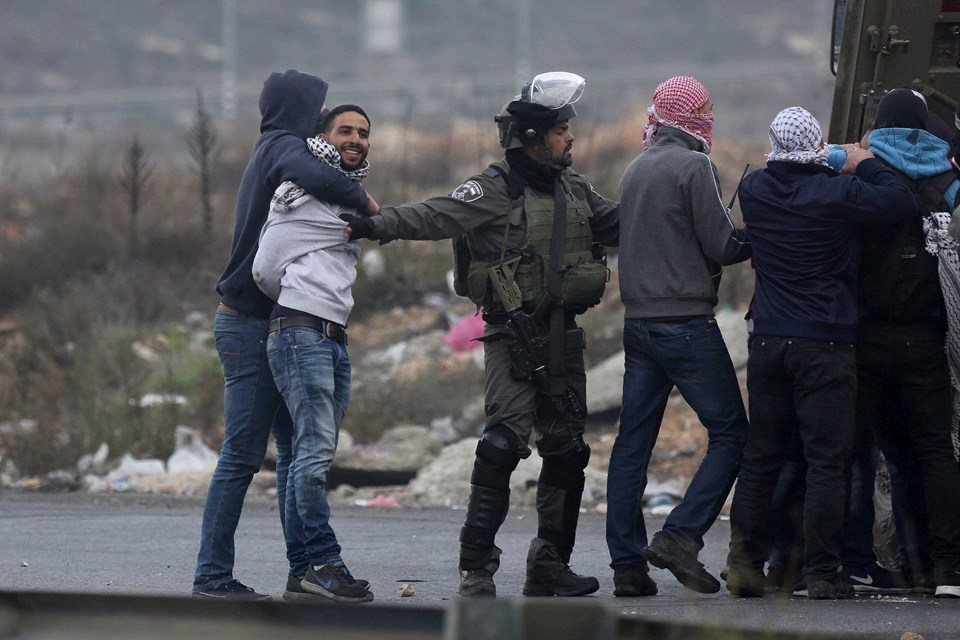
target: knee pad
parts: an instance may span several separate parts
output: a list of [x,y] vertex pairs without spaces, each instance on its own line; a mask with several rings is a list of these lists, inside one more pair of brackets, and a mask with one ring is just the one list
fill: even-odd
[[512,432],[504,428],[495,428],[484,433],[477,445],[475,462],[471,480],[472,484],[490,487],[508,487],[510,475],[516,468],[522,458],[518,453],[519,440]]
[[578,436],[576,446],[562,455],[544,455],[541,469],[540,482],[557,488],[582,490],[584,482],[583,470],[588,466],[590,455],[590,447]]

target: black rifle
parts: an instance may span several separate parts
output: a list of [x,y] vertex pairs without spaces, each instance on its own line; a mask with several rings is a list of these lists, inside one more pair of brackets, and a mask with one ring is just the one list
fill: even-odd
[[522,311],[522,297],[514,277],[516,269],[522,258],[518,257],[508,261],[496,264],[487,268],[491,283],[506,311],[507,319],[506,326],[514,338],[508,345],[516,375],[521,379],[531,380],[539,391],[551,397],[558,413],[565,412],[577,418],[584,418],[585,409],[571,385],[567,384],[561,395],[551,394],[547,364],[547,346],[549,342],[547,327],[540,319],[542,313],[529,314]]
[[728,210],[731,210],[737,197],[742,182],[751,164],[747,163],[739,180],[732,196],[730,202],[727,207]]
[[[715,288],[715,291],[719,291],[722,275],[722,266],[711,262],[707,265],[716,272],[711,277],[711,279]],[[732,208],[738,195],[741,184],[749,168],[750,164],[748,163],[745,167],[729,203],[726,208],[729,212]]]

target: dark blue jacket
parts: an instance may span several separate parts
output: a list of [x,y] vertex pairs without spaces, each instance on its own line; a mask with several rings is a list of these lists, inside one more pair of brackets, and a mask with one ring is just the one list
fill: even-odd
[[242,177],[237,197],[234,234],[229,261],[216,286],[222,302],[244,314],[268,319],[273,303],[255,284],[251,270],[261,231],[267,217],[270,201],[277,187],[284,181],[292,181],[319,199],[363,211],[368,203],[365,191],[326,163],[318,161],[307,148],[305,140],[320,132],[321,110],[325,100],[328,86],[326,82],[315,76],[293,70],[272,73],[264,83],[259,102],[261,115],[260,136],[254,145],[248,164]]
[[797,337],[832,341],[855,342],[858,317],[857,289],[861,227],[894,224],[919,214],[919,206],[910,189],[876,158],[860,162],[855,175],[839,175],[828,167],[810,164],[770,161],[766,169],[749,174],[741,184],[739,195],[745,225],[753,246],[753,262],[756,274],[752,314],[754,335]]

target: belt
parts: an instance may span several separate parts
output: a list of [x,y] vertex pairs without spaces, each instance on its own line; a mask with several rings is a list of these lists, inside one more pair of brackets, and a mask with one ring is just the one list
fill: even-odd
[[230,315],[240,315],[240,312],[234,308],[227,305],[221,302],[218,306],[218,311],[226,313]]
[[272,334],[286,328],[297,327],[303,327],[312,328],[320,332],[325,336],[341,344],[348,345],[347,334],[344,326],[319,318],[311,316],[292,316],[290,317],[281,317],[271,320],[269,326],[269,333]]

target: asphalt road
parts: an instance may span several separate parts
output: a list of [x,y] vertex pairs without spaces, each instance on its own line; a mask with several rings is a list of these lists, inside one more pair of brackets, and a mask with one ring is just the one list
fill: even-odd
[[[50,592],[178,597],[190,595],[203,503],[193,498],[114,495],[57,495],[0,491],[0,592],[35,594]],[[698,594],[681,587],[667,571],[652,570],[661,593],[649,598],[615,598],[604,539],[604,517],[596,513],[584,513],[572,565],[578,573],[596,575],[602,584],[599,593],[573,601],[603,603],[630,619],[778,632],[839,634],[844,637],[900,639],[904,631],[918,633],[926,640],[960,639],[960,599],[937,599],[927,596],[858,597],[850,601],[812,601],[802,598],[768,596],[762,599],[734,599],[725,590],[713,595]],[[354,575],[370,580],[375,602],[364,607],[385,607],[446,609],[455,598],[457,583],[457,539],[464,511],[334,507],[332,523],[344,550],[343,556]],[[276,508],[268,501],[248,501],[238,530],[235,578],[279,600],[287,574]],[[500,598],[527,600],[521,596],[526,548],[536,528],[536,514],[530,509],[512,509],[497,541],[504,551],[496,581]],[[700,559],[716,576],[723,567],[729,533],[728,522],[718,521],[709,534]],[[414,595],[401,598],[397,588],[403,584],[413,585]],[[662,518],[648,518],[649,529],[659,528]]]

